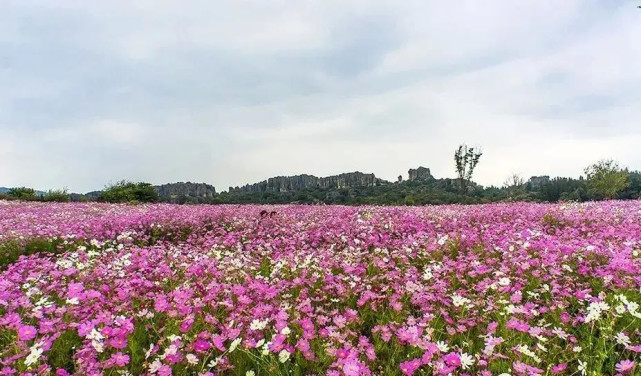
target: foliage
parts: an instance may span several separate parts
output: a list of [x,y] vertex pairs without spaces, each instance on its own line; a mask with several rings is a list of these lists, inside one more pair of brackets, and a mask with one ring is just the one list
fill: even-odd
[[50,202],[69,202],[70,200],[70,196],[66,188],[61,190],[50,190],[45,193],[42,197],[43,201]]
[[456,171],[462,194],[463,193],[467,193],[468,187],[473,175],[474,170],[478,163],[482,155],[482,151],[475,151],[475,147],[469,147],[465,144],[461,144],[455,152],[454,158],[455,162]]
[[16,187],[12,188],[6,193],[9,198],[21,200],[33,200],[37,198],[35,190],[31,188],[25,187]]
[[522,201],[525,194],[526,193],[525,188],[525,182],[523,178],[517,174],[513,173],[505,181],[503,187],[507,192],[508,200],[513,201]]
[[569,178],[562,178],[560,177],[552,179],[546,183],[543,184],[535,191],[541,200],[549,202],[556,202],[560,200],[573,201],[584,201],[588,199],[586,191],[586,185],[584,180],[581,180]]
[[618,193],[626,189],[628,185],[628,171],[620,168],[617,162],[613,160],[601,160],[585,168],[585,173],[587,178],[589,193],[596,198],[604,199],[610,199],[615,198]]
[[141,202],[139,203],[155,202],[159,201],[159,195],[155,188],[149,183],[140,182],[136,183],[130,182],[123,180],[107,187],[102,191],[98,197],[98,201],[102,202],[117,203],[132,203]]

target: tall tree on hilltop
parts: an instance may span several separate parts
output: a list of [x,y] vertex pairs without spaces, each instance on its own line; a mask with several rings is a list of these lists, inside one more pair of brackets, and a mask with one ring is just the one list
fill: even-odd
[[589,188],[589,192],[594,198],[601,199],[612,199],[620,192],[624,190],[628,187],[628,180],[629,172],[625,169],[620,168],[616,161],[609,159],[605,159],[586,167],[585,172]]
[[469,147],[465,144],[461,144],[456,151],[454,156],[457,175],[461,191],[463,194],[467,193],[469,184],[471,180],[474,170],[478,163],[482,155],[482,151],[478,151],[473,147]]

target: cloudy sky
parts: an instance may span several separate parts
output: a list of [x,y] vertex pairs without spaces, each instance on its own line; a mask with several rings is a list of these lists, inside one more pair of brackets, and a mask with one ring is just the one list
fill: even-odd
[[633,169],[641,169],[641,17],[640,0],[346,1],[63,1],[0,0],[0,186],[28,185],[38,189],[67,187],[74,192],[90,191],[122,178],[157,183],[181,181],[206,182],[221,190],[278,175],[306,173],[322,176],[358,170],[391,180],[419,165],[430,167],[436,177],[453,177],[453,151],[460,142],[482,146],[484,153],[474,179],[485,185],[502,183],[509,174],[578,176],[587,164],[608,156]]

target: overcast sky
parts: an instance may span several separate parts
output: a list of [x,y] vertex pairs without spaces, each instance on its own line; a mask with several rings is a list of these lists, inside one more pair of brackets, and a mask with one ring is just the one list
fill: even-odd
[[641,11],[634,0],[346,1],[57,1],[0,0],[0,186],[26,185],[39,189],[67,187],[76,193],[94,190],[121,179],[159,183],[186,181],[211,183],[220,191],[273,176],[306,173],[323,176],[359,170],[391,180],[420,165],[430,168],[436,177],[454,177],[453,151],[460,142],[482,146],[484,151],[474,179],[480,183],[500,185],[509,174],[579,176],[586,164],[608,156],[633,169],[641,169]]

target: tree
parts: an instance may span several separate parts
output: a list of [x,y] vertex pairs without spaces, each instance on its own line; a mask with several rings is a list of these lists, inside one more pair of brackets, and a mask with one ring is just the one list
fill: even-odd
[[36,193],[34,189],[25,187],[13,187],[15,188],[11,188],[7,193],[7,196],[14,199],[23,200],[32,200],[36,198]]
[[155,202],[159,201],[159,195],[155,188],[149,183],[140,182],[138,183],[129,182],[124,180],[106,187],[100,194],[97,201],[114,203],[133,202]]
[[461,144],[456,151],[454,156],[456,169],[461,191],[463,194],[467,193],[468,188],[468,184],[471,180],[474,170],[477,165],[482,154],[482,151],[475,151],[475,147],[469,147],[465,144]]
[[525,191],[525,182],[523,178],[517,174],[513,173],[508,177],[504,183],[504,187],[507,191],[509,199],[513,200],[520,196],[522,196]]
[[44,202],[45,201],[52,202],[69,202],[70,200],[70,196],[67,189],[65,188],[61,190],[51,190],[47,191],[43,197]]
[[609,159],[603,159],[585,168],[585,172],[588,185],[588,193],[593,197],[597,199],[612,199],[620,192],[624,190],[628,187],[628,173],[627,169],[621,169],[616,161]]

